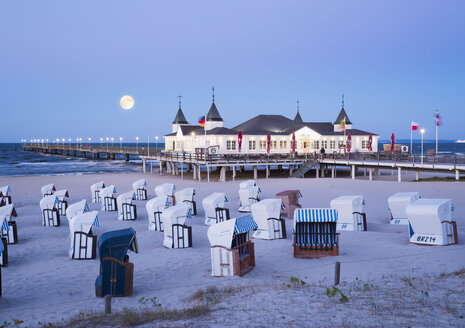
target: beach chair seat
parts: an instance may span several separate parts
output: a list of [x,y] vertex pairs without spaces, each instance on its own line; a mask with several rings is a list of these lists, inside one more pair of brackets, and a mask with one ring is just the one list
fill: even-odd
[[136,200],[147,200],[147,192],[146,185],[147,187],[146,181],[145,179],[141,179],[134,182],[133,181],[132,187],[136,197]]
[[114,185],[111,185],[102,189],[101,188],[99,195],[102,201],[102,208],[100,208],[104,211],[117,211],[117,200],[115,196],[116,192],[116,189]]
[[58,209],[60,216],[66,216],[66,210],[68,206],[68,203],[67,198],[69,198],[69,194],[67,190],[63,189],[64,190],[59,190],[54,193],[54,195],[58,197],[59,200]]
[[118,217],[119,220],[136,220],[137,218],[137,214],[136,205],[131,202],[136,199],[136,195],[135,192],[131,191],[131,192],[124,193],[118,196],[117,199]]
[[239,212],[250,212],[251,210],[251,206],[255,203],[259,201],[259,197],[258,196],[260,192],[261,192],[259,187],[255,186],[247,188],[239,189],[239,197],[240,201]]
[[97,236],[93,234],[92,227],[94,226],[99,227],[98,211],[90,211],[74,216],[69,224],[71,242],[70,243],[70,248],[68,254],[71,259],[96,259]]
[[215,207],[216,223],[217,223],[225,221],[230,219],[230,215],[229,210],[230,209],[226,208],[217,207],[216,209]]
[[195,216],[196,214],[197,216],[197,208],[195,200],[194,202],[195,189],[193,188],[186,188],[175,192],[175,196],[176,204],[184,203],[188,205],[191,211],[191,215]]
[[146,204],[146,210],[148,214],[148,229],[152,231],[157,231],[164,232],[163,223],[161,217],[162,212],[168,207],[170,203],[167,196],[163,195],[164,196],[159,196],[150,200]]
[[4,218],[1,231],[1,237],[6,239],[8,245],[9,244],[17,244],[18,242],[17,225],[15,221],[9,221],[5,218]]
[[331,200],[330,205],[331,208],[336,210],[338,214],[337,231],[367,231],[366,214],[364,211],[365,201],[361,195],[350,195],[348,196],[341,196]]
[[102,201],[102,199],[100,195],[100,192],[105,186],[104,182],[99,182],[92,184],[90,187],[92,199],[93,204],[94,203],[101,203]]
[[43,217],[42,226],[54,226],[56,227],[60,226],[60,215],[58,209],[59,200],[55,195],[51,195],[43,198],[40,202],[40,207],[42,211],[42,219]]
[[400,192],[395,194],[394,194],[388,198],[388,202],[389,208],[391,215],[390,220],[390,224],[403,225],[408,225],[409,222],[407,217],[406,210],[407,206],[421,198],[419,192]]
[[254,221],[256,222],[258,226],[257,230],[253,232],[253,237],[267,240],[280,239],[286,239],[286,232],[285,221],[281,217],[281,209],[285,206],[280,199],[265,199],[252,205],[251,210]]
[[6,238],[2,237],[1,239],[0,237],[0,267],[4,267],[8,266],[8,244]]
[[185,222],[186,218],[190,217],[190,209],[188,205],[184,204],[180,204],[168,208],[164,210],[161,216],[162,221],[164,226],[164,236],[163,245],[168,248],[183,248],[192,247],[192,232],[191,227],[186,225]]
[[410,243],[422,245],[428,245],[445,246],[459,243],[456,222],[452,220],[453,205],[451,199],[420,199],[407,206],[406,212],[409,222],[409,231]]
[[204,220],[205,225],[211,225],[229,219],[229,209],[225,208],[225,202],[228,202],[225,193],[220,192],[216,192],[206,197],[202,201],[202,205],[204,209],[205,213],[205,222]]

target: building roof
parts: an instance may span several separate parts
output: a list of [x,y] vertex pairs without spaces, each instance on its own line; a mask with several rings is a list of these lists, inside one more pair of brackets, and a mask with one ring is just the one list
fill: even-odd
[[206,121],[218,121],[223,122],[223,120],[218,111],[216,106],[214,102],[212,102],[212,104],[206,118]]
[[[203,136],[205,133],[205,129],[202,127],[195,125],[185,125],[183,126],[179,126],[181,131],[184,136],[193,134],[199,136]],[[207,130],[207,135],[237,135],[238,131],[222,127],[217,127],[210,130]],[[174,133],[167,134],[164,136],[176,136],[178,132],[172,132]]]
[[232,128],[232,129],[237,131],[241,130],[242,132],[247,134],[259,132],[265,132],[265,135],[268,131],[271,133],[285,133],[291,129],[295,129],[301,125],[295,122],[284,116],[280,115],[259,115],[243,123]]
[[350,121],[348,116],[346,112],[345,111],[344,107],[342,107],[340,112],[334,124],[341,124],[341,122],[345,117],[345,124],[352,124],[352,122]]
[[303,121],[299,112],[298,110],[297,113],[294,119],[294,122],[299,123],[303,123]]
[[181,107],[179,107],[178,111],[174,120],[172,123],[173,124],[188,124],[188,123],[182,111]]

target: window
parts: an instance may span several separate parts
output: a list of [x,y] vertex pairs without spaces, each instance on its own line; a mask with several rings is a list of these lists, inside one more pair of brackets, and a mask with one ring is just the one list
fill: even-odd
[[338,142],[338,147],[340,148],[344,148],[344,141],[340,140]]
[[232,140],[228,140],[227,143],[227,149],[228,151],[232,151],[236,150],[236,141]]
[[266,141],[262,140],[259,142],[260,150],[266,150],[267,146],[267,145]]
[[313,141],[313,148],[315,149],[319,149],[319,141]]
[[270,149],[277,149],[277,141],[275,140],[271,141],[270,142]]
[[328,148],[328,144],[327,141],[322,141],[322,148],[327,149]]
[[280,149],[287,149],[287,141],[283,140],[281,140],[280,143]]
[[333,140],[331,140],[330,143],[330,149],[335,149],[336,147],[336,142]]
[[249,150],[256,150],[256,141],[249,141]]
[[362,141],[362,149],[363,149],[367,150],[369,146],[369,142],[367,141]]

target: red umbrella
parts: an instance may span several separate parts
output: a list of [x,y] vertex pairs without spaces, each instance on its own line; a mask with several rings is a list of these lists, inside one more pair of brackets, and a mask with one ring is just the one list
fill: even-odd
[[270,148],[271,140],[270,132],[268,132],[267,137],[267,153],[268,153],[270,152]]
[[369,133],[368,144],[368,151],[370,151],[371,153],[372,149],[372,135],[373,134]]
[[295,147],[296,149],[295,144],[295,133],[293,133],[292,138],[292,153],[295,153]]
[[394,133],[392,133],[391,138],[391,152],[395,151],[394,150],[395,138]]
[[242,138],[242,134],[241,130],[239,130],[238,135],[238,151],[241,152],[242,140],[243,136]]
[[349,133],[347,137],[347,152],[350,152],[351,150],[351,134]]

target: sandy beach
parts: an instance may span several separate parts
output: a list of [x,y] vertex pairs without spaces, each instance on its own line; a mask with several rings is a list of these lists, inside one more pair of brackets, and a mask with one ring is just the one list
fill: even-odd
[[[243,277],[211,278],[210,251],[201,200],[212,192],[223,191],[228,195],[231,217],[238,217],[238,188],[240,181],[216,182],[206,183],[164,175],[128,173],[99,175],[61,176],[1,177],[0,185],[11,185],[12,198],[18,213],[17,221],[19,244],[8,246],[9,266],[2,269],[3,294],[0,300],[0,322],[18,319],[28,326],[37,326],[41,323],[57,323],[80,314],[104,310],[104,300],[95,296],[94,283],[99,271],[99,260],[77,261],[68,259],[69,233],[67,219],[63,218],[61,227],[41,227],[40,187],[53,182],[58,189],[69,189],[70,204],[86,198],[92,210],[100,210],[100,204],[91,203],[90,184],[100,181],[115,185],[119,194],[131,190],[132,181],[142,178],[147,179],[148,199],[154,198],[154,186],[167,182],[175,183],[178,190],[187,187],[195,187],[198,214],[186,222],[193,227],[193,247],[186,249],[168,249],[162,246],[163,233],[149,231],[145,201],[136,201],[138,217],[134,222],[118,221],[116,212],[99,212],[100,227],[92,229],[97,236],[107,231],[131,227],[137,232],[140,254],[129,253],[130,261],[134,263],[134,296],[113,299],[113,311],[144,307],[139,299],[156,297],[162,309],[183,308],[196,292],[210,288],[238,290],[216,304],[213,313],[195,319],[157,323],[162,326],[267,326],[275,324],[283,326],[306,326],[311,323],[316,326],[344,326],[344,321],[350,326],[406,325],[419,326],[442,325],[465,326],[463,297],[464,293],[464,274],[453,274],[465,268],[464,244],[465,232],[465,203],[463,196],[465,185],[461,182],[409,182],[353,180],[347,178],[293,179],[277,178],[256,180],[262,191],[261,198],[274,198],[277,192],[287,189],[300,189],[303,196],[300,201],[303,207],[329,207],[330,200],[338,196],[362,194],[365,198],[368,227],[368,232],[342,232],[340,238],[340,256],[315,259],[296,259],[292,257],[291,238],[292,220],[286,221],[287,240],[255,240],[256,268]],[[438,247],[409,244],[407,226],[390,226],[387,197],[399,191],[419,191],[423,198],[451,198],[455,206],[453,218],[457,222],[459,245]],[[388,292],[398,291],[399,299],[409,303],[405,291],[409,287],[418,295],[410,299],[416,303],[421,297],[426,300],[423,306],[434,308],[434,300],[441,303],[446,295],[451,295],[451,306],[458,306],[458,310],[439,314],[433,311],[413,312],[410,318],[400,316],[393,310],[391,316],[369,315],[364,301],[367,295],[382,302],[395,297]],[[340,290],[348,295],[350,300],[344,306],[334,297],[325,296],[326,287],[332,287],[335,261],[341,262],[341,281]],[[374,285],[366,291],[360,281]],[[416,279],[412,288],[405,279]],[[417,317],[431,320],[414,322]],[[305,284],[290,281],[291,276]],[[444,292],[447,286],[453,292]],[[419,291],[428,291],[428,297]],[[228,318],[238,318],[231,323]]]

